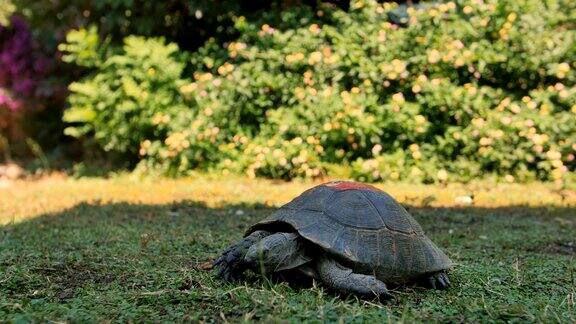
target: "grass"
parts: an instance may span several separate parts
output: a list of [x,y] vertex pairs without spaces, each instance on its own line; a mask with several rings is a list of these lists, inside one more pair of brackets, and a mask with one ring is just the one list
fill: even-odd
[[[226,284],[216,279],[206,266],[223,248],[240,238],[247,227],[313,184],[296,182],[290,183],[242,179],[211,179],[206,177],[178,180],[158,179],[138,180],[126,176],[112,179],[86,179],[76,180],[51,178],[34,182],[17,182],[0,189],[0,229],[0,320],[17,321],[230,321],[258,320],[263,321],[454,321],[515,321],[576,322],[576,195],[572,190],[558,191],[548,184],[523,185],[482,183],[466,185],[433,186],[398,184],[379,184],[406,205],[430,236],[458,265],[451,273],[453,288],[446,291],[434,291],[413,287],[404,287],[396,291],[396,299],[384,304],[349,297],[344,299],[325,293],[321,287],[294,288],[284,283],[272,283],[252,275],[244,284]],[[455,202],[456,197],[474,192],[474,205],[462,206]]]

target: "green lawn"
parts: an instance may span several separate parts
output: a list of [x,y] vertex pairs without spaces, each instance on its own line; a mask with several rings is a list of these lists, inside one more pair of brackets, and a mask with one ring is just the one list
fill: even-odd
[[[552,185],[534,184],[528,186],[481,183],[446,187],[398,184],[380,185],[407,206],[428,234],[458,265],[451,273],[453,287],[446,291],[432,291],[414,287],[404,287],[396,292],[396,299],[385,304],[352,298],[341,299],[324,292],[321,287],[292,288],[286,284],[274,284],[251,275],[244,284],[227,284],[218,280],[205,267],[224,247],[240,238],[245,229],[313,183],[289,183],[242,179],[216,180],[207,178],[176,180],[161,179],[140,181],[126,176],[109,180],[97,179],[72,180],[60,179],[15,183],[0,189],[0,225],[0,255],[0,320],[100,321],[104,320],[123,321],[199,321],[287,320],[340,321],[513,321],[576,322],[576,200],[574,191],[556,191]],[[460,206],[454,201],[457,196],[471,192],[476,196],[474,206]]]

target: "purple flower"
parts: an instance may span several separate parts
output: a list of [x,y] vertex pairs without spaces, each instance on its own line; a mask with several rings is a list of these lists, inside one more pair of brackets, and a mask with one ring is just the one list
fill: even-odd
[[40,96],[44,93],[51,93],[54,91],[38,91],[41,87],[42,82],[48,75],[54,62],[49,58],[39,51],[39,47],[32,36],[30,28],[24,19],[19,16],[15,15],[11,17],[11,24],[7,27],[1,27],[0,33],[0,110],[4,107],[14,111],[22,108],[26,105],[25,102],[30,102],[34,100],[36,94]]

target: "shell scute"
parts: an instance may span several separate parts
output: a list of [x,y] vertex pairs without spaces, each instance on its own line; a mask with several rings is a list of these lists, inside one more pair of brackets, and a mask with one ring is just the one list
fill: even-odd
[[366,197],[362,191],[357,190],[335,191],[330,198],[330,203],[326,205],[325,213],[328,217],[343,225],[357,228],[372,229],[377,229],[382,228],[384,224],[377,209],[373,205]]

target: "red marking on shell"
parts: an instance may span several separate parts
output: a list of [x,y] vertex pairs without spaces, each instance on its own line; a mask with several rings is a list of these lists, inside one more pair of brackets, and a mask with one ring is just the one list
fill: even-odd
[[381,191],[381,190],[371,185],[366,184],[357,182],[349,181],[333,181],[335,182],[330,182],[323,185],[334,188],[338,190],[352,190],[357,189],[355,190],[361,189],[375,191]]

